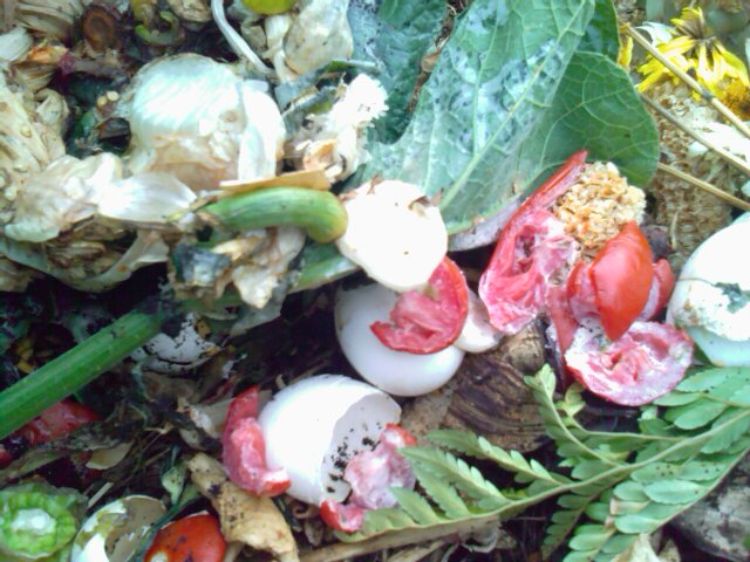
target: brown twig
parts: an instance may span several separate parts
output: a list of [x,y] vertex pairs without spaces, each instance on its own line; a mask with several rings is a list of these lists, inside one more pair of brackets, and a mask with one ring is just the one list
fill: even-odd
[[750,203],[720,189],[713,185],[669,165],[662,163],[657,163],[657,170],[668,174],[687,182],[696,187],[714,195],[741,210],[746,211],[750,211]]
[[750,128],[735,114],[709,91],[671,61],[660,52],[640,33],[629,24],[624,24],[623,29],[636,43],[644,49],[698,94],[713,107],[728,121],[738,129],[741,133],[750,138]]

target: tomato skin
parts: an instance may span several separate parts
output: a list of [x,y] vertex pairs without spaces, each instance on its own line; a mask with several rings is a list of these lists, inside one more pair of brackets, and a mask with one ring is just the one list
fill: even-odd
[[265,443],[261,428],[256,418],[258,413],[259,387],[253,386],[235,397],[230,404],[222,437],[222,461],[228,475],[233,482],[245,490],[261,496],[273,497],[282,494],[292,484],[285,470],[269,470],[266,463]]
[[654,315],[659,314],[667,305],[675,286],[676,280],[674,273],[668,261],[662,258],[653,265],[654,275],[654,281],[659,283],[659,296],[656,310]]
[[468,313],[469,299],[468,285],[461,269],[450,259],[446,257],[431,275],[426,292],[410,291],[400,295],[396,304],[390,314],[390,322],[376,322],[371,325],[371,329],[380,342],[392,349],[417,354],[428,354],[437,352],[448,347],[459,337]]
[[635,222],[631,221],[624,226],[620,233],[608,241],[591,264],[590,274],[601,323],[608,338],[613,341],[619,339],[639,316],[647,302],[654,275],[653,256],[647,240]]
[[479,295],[487,309],[491,324],[502,333],[509,334],[516,333],[535,318],[545,307],[549,279],[554,276],[571,261],[575,252],[575,244],[572,238],[564,234],[563,225],[547,209],[579,179],[584,166],[587,152],[582,150],[573,154],[550,178],[522,203],[501,231],[490,261],[479,282]]
[[562,356],[569,347],[573,341],[576,329],[578,328],[578,323],[573,313],[564,287],[551,287],[547,294],[548,315],[554,329],[557,341],[559,351]]
[[335,530],[349,533],[353,533],[360,529],[364,521],[364,517],[366,509],[357,505],[340,503],[330,499],[326,499],[319,506],[321,518],[326,525]]
[[65,399],[43,411],[39,416],[19,429],[16,433],[25,439],[30,446],[46,443],[64,436],[84,425],[101,419],[99,415],[91,409],[70,399]]
[[202,513],[183,518],[168,524],[157,533],[144,558],[145,562],[151,562],[157,560],[157,556],[161,555],[169,562],[222,562],[227,546],[226,542],[221,532],[217,518],[207,513]]

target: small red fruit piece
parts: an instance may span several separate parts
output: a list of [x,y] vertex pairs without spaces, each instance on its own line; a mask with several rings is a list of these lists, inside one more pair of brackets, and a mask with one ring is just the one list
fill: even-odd
[[409,291],[399,296],[395,306],[390,314],[390,322],[376,322],[371,325],[371,330],[384,345],[392,349],[417,354],[427,354],[437,352],[448,347],[459,337],[468,313],[469,293],[465,278],[459,267],[450,259],[446,257],[431,275],[426,291]]
[[207,513],[199,513],[175,521],[162,528],[156,535],[144,558],[144,562],[222,562],[227,546],[226,542],[221,532],[217,518]]
[[608,241],[591,264],[590,275],[601,323],[608,338],[613,341],[619,339],[639,316],[647,303],[654,274],[653,257],[648,241],[635,222],[631,221],[624,226],[620,233]]
[[38,417],[26,424],[17,431],[18,435],[22,437],[28,442],[29,446],[33,446],[51,441],[67,435],[85,424],[100,420],[100,416],[91,409],[70,399],[64,399],[43,411]]
[[258,387],[254,386],[234,398],[230,404],[222,437],[223,452],[222,459],[226,472],[232,481],[245,490],[257,495],[273,497],[279,495],[288,489],[291,484],[289,477],[284,469],[271,470],[267,467],[265,443],[261,428],[256,418],[258,413]]
[[355,532],[361,528],[364,521],[364,515],[367,510],[359,505],[349,504],[345,504],[329,499],[325,499],[320,506],[320,515],[324,523],[329,527],[335,530],[350,533]]

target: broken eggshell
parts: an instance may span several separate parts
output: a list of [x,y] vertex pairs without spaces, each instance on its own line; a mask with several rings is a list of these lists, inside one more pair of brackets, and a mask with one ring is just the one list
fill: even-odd
[[119,499],[102,507],[85,521],[74,540],[70,562],[127,562],[134,553],[140,542],[154,523],[165,514],[166,510],[162,502],[148,496],[134,495]]
[[370,277],[389,288],[401,292],[422,288],[446,255],[448,243],[447,231],[438,207],[432,204],[418,186],[395,180],[378,182],[371,181],[345,194],[341,199],[349,217],[347,230],[336,242],[339,251],[346,257],[363,268]]
[[469,306],[468,313],[462,331],[458,338],[454,343],[455,346],[469,353],[482,353],[490,350],[497,346],[502,338],[502,334],[492,326],[489,320],[489,316],[485,306],[479,298],[473,291],[469,290]]
[[372,449],[387,423],[399,423],[401,410],[397,403],[385,393],[370,385],[341,375],[324,374],[312,377],[290,385],[275,395],[261,412],[258,420],[261,426],[266,446],[266,461],[270,469],[284,468],[292,481],[287,493],[294,498],[318,506],[324,498],[343,502],[351,488],[342,476],[349,460],[358,452]]
[[187,314],[184,319],[176,336],[171,336],[163,332],[153,338],[143,346],[132,353],[130,358],[141,363],[143,368],[166,374],[179,374],[198,367],[207,361],[220,350],[219,346],[208,339],[200,331],[200,321],[195,314]]
[[391,309],[395,306],[398,295],[381,285],[373,284],[353,289],[339,291],[336,302],[335,317],[337,336],[343,352],[351,364],[363,378],[388,393],[399,396],[416,396],[428,393],[442,386],[456,373],[464,356],[464,351],[453,345],[435,353],[427,354],[415,354],[392,350],[381,343],[370,329],[374,322],[388,320]]
[[750,366],[750,271],[743,260],[734,255],[750,237],[750,214],[745,214],[731,225],[717,232],[701,244],[694,252],[684,266],[677,282],[668,307],[668,318],[678,326],[684,328],[713,364],[720,366]]

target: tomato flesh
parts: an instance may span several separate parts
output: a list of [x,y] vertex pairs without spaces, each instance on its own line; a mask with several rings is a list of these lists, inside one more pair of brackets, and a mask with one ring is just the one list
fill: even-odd
[[426,291],[410,291],[400,295],[395,306],[390,314],[390,322],[376,322],[371,325],[371,330],[384,345],[392,349],[417,354],[427,354],[437,352],[448,347],[459,337],[468,313],[469,293],[465,278],[461,270],[453,261],[446,257],[431,275]]
[[608,241],[592,262],[590,274],[601,324],[610,340],[614,341],[620,338],[640,315],[647,303],[654,274],[653,257],[648,241],[635,222],[631,221],[624,226],[620,233]]
[[207,513],[203,513],[189,516],[171,523],[160,530],[156,535],[144,558],[145,562],[155,562],[164,560],[168,562],[222,562],[227,546],[226,542],[221,532],[217,518]]
[[586,151],[579,151],[572,155],[563,166],[527,199],[511,217],[501,232],[489,263],[479,282],[479,295],[488,310],[490,321],[495,328],[505,334],[516,333],[533,320],[547,306],[546,295],[550,286],[555,284],[574,260],[576,249],[575,241],[565,233],[563,224],[547,209],[579,179],[587,155]]
[[228,411],[222,438],[223,453],[222,460],[228,475],[233,482],[245,490],[260,496],[276,496],[287,490],[291,484],[290,478],[284,469],[271,470],[267,467],[265,442],[260,425],[257,421],[258,407],[258,387],[254,386],[239,395],[232,400]]
[[681,381],[692,361],[692,342],[685,333],[670,325],[651,322],[636,321],[624,335],[614,342],[609,341],[598,327],[579,327],[571,345],[565,353],[565,363],[570,373],[588,390],[616,404],[631,406],[644,405],[669,392]]

